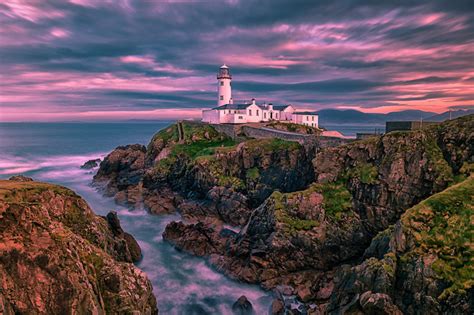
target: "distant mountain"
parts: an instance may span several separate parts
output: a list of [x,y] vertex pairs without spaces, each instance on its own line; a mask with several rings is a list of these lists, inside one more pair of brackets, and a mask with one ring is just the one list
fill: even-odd
[[385,124],[386,121],[399,120],[397,121],[419,120],[436,115],[436,113],[417,110],[408,110],[384,114],[374,113],[366,113],[359,111],[350,109],[348,110],[325,109],[318,111],[320,124],[324,126],[325,123],[330,123],[353,124],[357,123],[364,124]]
[[439,114],[431,116],[425,119],[428,121],[438,121],[438,122],[450,119],[452,119],[468,115],[474,114],[474,108],[470,109],[462,109],[449,112],[449,111]]

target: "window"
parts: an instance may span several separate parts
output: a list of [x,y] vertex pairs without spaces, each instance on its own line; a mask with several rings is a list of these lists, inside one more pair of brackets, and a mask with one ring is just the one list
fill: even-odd
[[256,110],[256,115],[259,116],[259,110]]
[[312,121],[314,121],[314,116],[312,116]]
[[307,120],[309,121],[309,116],[307,116]]
[[224,99],[223,95],[220,95],[220,100],[223,100]]
[[238,119],[243,119],[243,116],[238,116]]
[[249,110],[249,116],[252,116],[252,110]]
[[278,119],[278,113],[275,113],[275,118]]
[[264,113],[264,117],[266,120],[266,113]]
[[220,81],[220,85],[223,86],[224,86],[224,81]]

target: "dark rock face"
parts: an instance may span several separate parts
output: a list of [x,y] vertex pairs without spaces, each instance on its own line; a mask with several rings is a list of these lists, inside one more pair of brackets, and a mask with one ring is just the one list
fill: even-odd
[[99,159],[91,159],[93,160],[89,160],[83,164],[80,168],[83,169],[92,169],[98,166],[101,160]]
[[0,280],[0,314],[66,314],[70,313],[83,314],[89,313],[100,314],[134,313],[147,314],[158,314],[156,300],[153,294],[151,284],[144,274],[131,263],[133,257],[130,245],[131,238],[121,229],[116,216],[111,215],[111,224],[105,219],[93,213],[84,200],[68,189],[59,186],[31,181],[10,181],[0,181]]
[[139,183],[144,173],[144,166],[146,149],[143,145],[136,144],[132,145],[124,146],[119,147],[107,156],[101,164],[97,173],[94,177],[94,182],[96,186],[101,188],[106,196],[114,197],[119,204],[128,205],[133,205],[139,202],[141,198]]
[[133,236],[128,233],[124,232],[121,226],[116,212],[113,211],[108,213],[106,217],[109,226],[113,233],[115,238],[123,240],[119,246],[123,248],[121,251],[124,257],[123,260],[126,261],[137,262],[141,260],[142,256],[141,250],[137,242],[133,237]]
[[252,305],[245,296],[241,296],[233,305],[232,308],[233,314],[238,315],[252,315],[256,313],[253,311],[253,307]]

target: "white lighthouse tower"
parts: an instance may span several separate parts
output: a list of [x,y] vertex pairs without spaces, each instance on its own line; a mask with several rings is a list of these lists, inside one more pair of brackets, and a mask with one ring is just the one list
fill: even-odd
[[219,106],[232,103],[231,85],[231,81],[232,77],[229,70],[228,65],[227,67],[225,64],[221,66],[217,75],[218,85],[218,100],[217,105]]

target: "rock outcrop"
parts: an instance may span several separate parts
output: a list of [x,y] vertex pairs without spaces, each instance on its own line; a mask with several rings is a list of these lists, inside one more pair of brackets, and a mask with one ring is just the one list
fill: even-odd
[[126,313],[157,314],[157,308],[151,285],[145,274],[131,263],[141,257],[140,249],[133,238],[122,230],[115,214],[111,213],[105,218],[95,215],[83,199],[70,190],[56,185],[30,181],[19,181],[15,179],[7,181],[0,181],[0,310],[2,314],[32,313],[37,314],[87,314],[122,314]]
[[93,159],[85,162],[80,168],[83,169],[92,169],[98,166],[99,165],[101,160],[99,159]]
[[396,224],[375,237],[371,245],[364,254],[365,260],[361,263],[354,266],[345,266],[340,269],[335,280],[335,288],[327,310],[336,313],[344,309],[354,313],[361,312],[375,314],[457,314],[472,314],[474,310],[474,294],[473,281],[474,269],[472,262],[474,251],[472,247],[474,202],[474,174],[468,179],[428,198],[405,212]]
[[[464,311],[470,298],[459,298],[459,291],[455,295],[458,302],[443,303],[440,289],[453,282],[449,277],[436,284],[436,290],[431,292],[416,290],[431,284],[430,278],[439,277],[423,267],[432,256],[427,255],[421,260],[406,265],[407,277],[394,278],[392,272],[398,260],[389,255],[384,262],[376,262],[371,257],[358,266],[359,261],[372,253],[381,259],[387,253],[391,237],[387,234],[378,234],[397,222],[406,210],[432,195],[442,191],[455,182],[463,180],[473,169],[474,157],[474,115],[426,129],[412,132],[396,132],[334,148],[322,149],[313,161],[315,182],[303,191],[285,192],[275,191],[258,207],[253,211],[246,224],[239,233],[232,233],[218,225],[201,223],[196,224],[172,223],[165,229],[164,238],[176,246],[197,255],[208,256],[216,267],[231,276],[247,282],[260,283],[266,288],[274,288],[280,284],[290,285],[300,300],[308,305],[317,304],[316,312],[356,312],[396,314],[400,312],[416,313],[423,303],[435,307],[436,313]],[[395,279],[409,281],[409,289],[388,291],[380,288],[386,282],[394,289]],[[444,220],[457,220],[457,214],[445,213]],[[446,251],[457,251],[461,249],[456,241]],[[472,283],[466,282],[464,290],[471,294]],[[419,306],[410,308],[407,301],[413,301]],[[373,282],[359,286],[358,281]],[[468,260],[473,258],[472,253],[467,253]],[[468,208],[472,211],[472,203]]]
[[153,138],[147,148],[137,145],[118,147],[104,159],[94,179],[95,185],[101,188],[106,195],[114,197],[117,202],[134,207],[144,206],[153,213],[168,213],[178,210],[187,218],[198,218],[213,216],[233,225],[243,225],[247,220],[252,210],[262,202],[276,189],[286,192],[303,189],[314,180],[314,172],[311,163],[316,151],[315,146],[303,146],[297,143],[276,139],[257,140],[253,139],[232,140],[209,125],[189,122],[180,123],[185,134],[180,137],[177,124],[159,132]]

